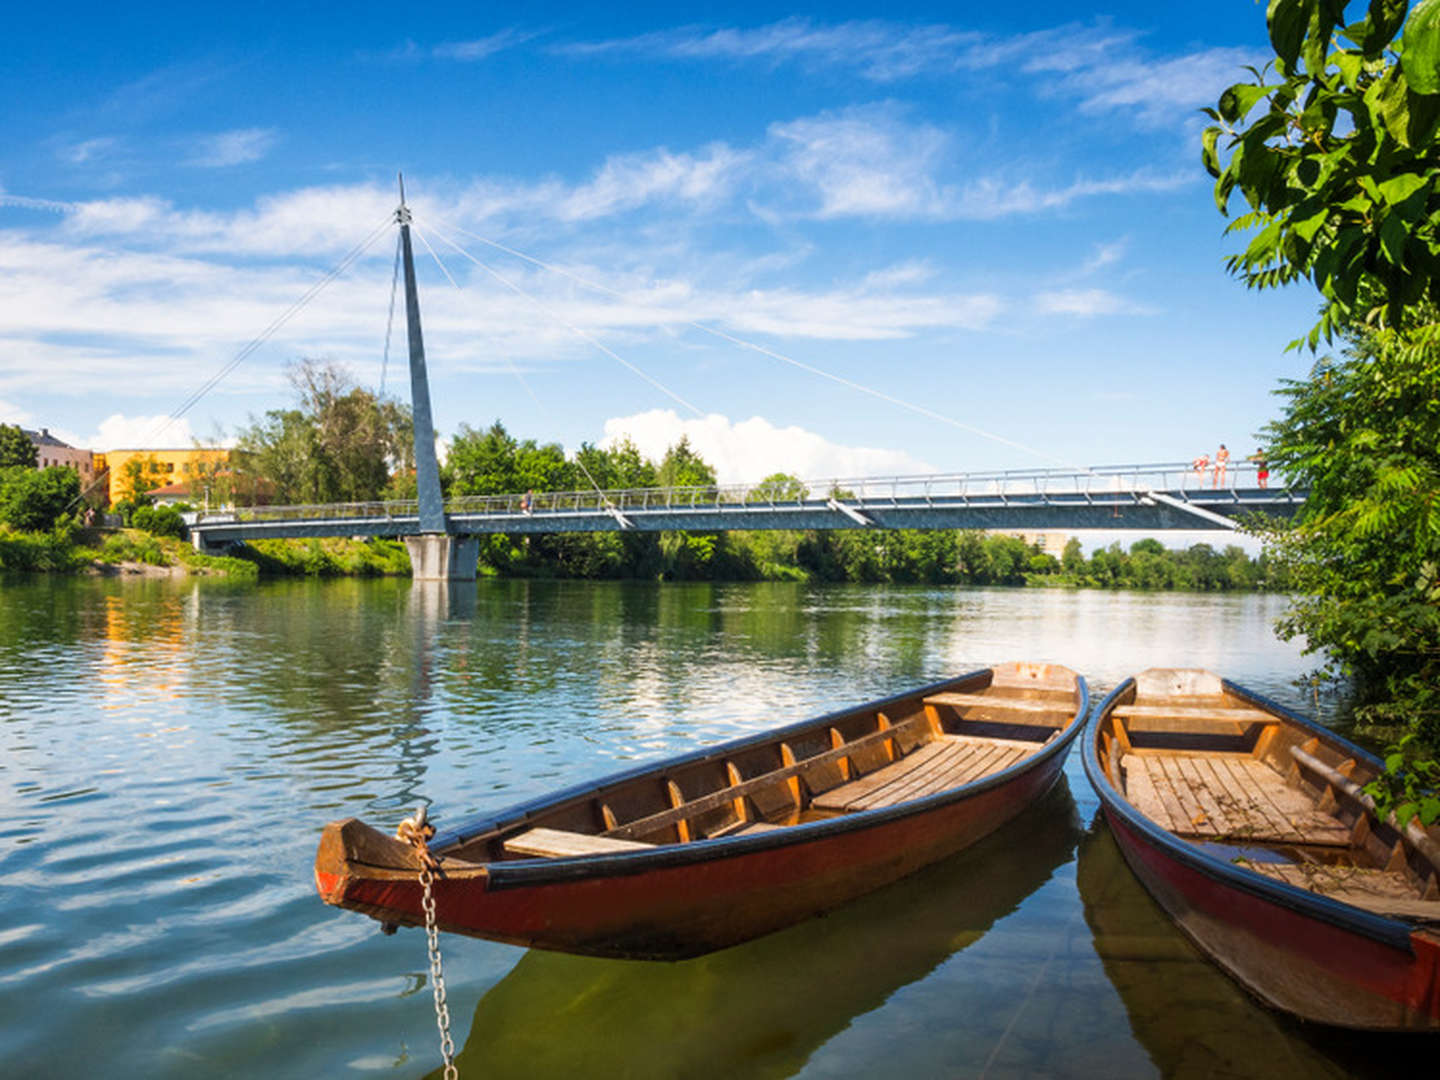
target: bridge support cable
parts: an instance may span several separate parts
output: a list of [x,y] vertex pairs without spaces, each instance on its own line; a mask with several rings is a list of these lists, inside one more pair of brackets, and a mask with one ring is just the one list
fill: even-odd
[[638,367],[615,352],[591,334],[569,322],[551,308],[469,252],[456,242],[437,230],[436,235],[463,257],[475,264],[500,283],[526,300],[546,315],[626,368],[657,390],[669,397],[697,416],[705,416],[701,410]]
[[1186,501],[1155,490],[1146,491],[1146,497],[1155,501],[1171,507],[1233,531],[1238,529],[1238,523],[1231,518],[1214,512]]
[[398,235],[397,236],[390,297],[379,387],[379,396],[384,398],[388,361],[392,339],[395,308],[402,261],[402,244]]
[[[612,513],[625,529],[633,526],[613,508],[607,496],[577,453],[574,460],[601,499],[606,512]],[[463,288],[450,273],[424,233],[418,226],[414,226],[415,231],[445,277],[455,288],[463,293]],[[544,405],[514,363],[512,358],[506,353],[506,360],[511,372],[542,413],[545,411]],[[441,239],[455,247],[451,241],[437,233]]]
[[[1082,472],[1088,471],[1087,467],[967,423],[838,375],[681,315],[676,318],[682,324],[718,338],[737,347],[756,352],[930,419],[1020,451]],[[618,299],[630,300],[626,294],[590,280],[565,269],[454,225],[448,225],[455,231],[509,255],[566,278],[590,289]]]
[[[242,363],[251,356],[311,302],[326,287],[342,275],[365,254],[394,221],[393,216],[388,216],[358,243],[333,267],[265,328],[238,351],[235,356],[207,379],[162,420],[156,423],[141,439],[142,446],[156,441]],[[67,507],[67,512],[75,507],[93,490],[104,481],[98,479],[74,498]]]

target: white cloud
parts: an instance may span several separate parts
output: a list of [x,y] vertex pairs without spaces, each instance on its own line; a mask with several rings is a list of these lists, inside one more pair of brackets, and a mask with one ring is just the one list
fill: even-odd
[[28,427],[33,427],[33,414],[24,408],[12,402],[0,398],[0,423]]
[[780,144],[780,165],[784,171],[817,194],[819,202],[814,215],[823,218],[858,216],[925,218],[946,216],[950,197],[935,180],[948,142],[947,135],[929,124],[906,124],[897,109],[885,106],[848,109],[770,126],[770,136]]
[[785,472],[807,480],[930,473],[936,470],[929,464],[903,451],[841,445],[797,426],[778,427],[759,415],[737,423],[722,415],[713,413],[700,418],[681,418],[673,410],[654,410],[606,420],[600,445],[607,447],[627,436],[644,455],[657,462],[684,436],[699,455],[716,469],[717,479],[721,484],[752,483],[776,472]]
[[95,435],[73,444],[105,452],[120,449],[134,449],[185,448],[194,444],[193,434],[188,419],[171,420],[167,415],[131,416],[115,413],[103,420]]
[[273,129],[247,128],[200,136],[194,139],[192,151],[185,164],[197,167],[212,168],[228,167],[257,161],[266,156],[276,141],[278,135]]
[[1034,308],[1040,313],[1088,318],[1104,315],[1138,315],[1153,314],[1150,309],[1102,288],[1074,288],[1042,292],[1034,297]]

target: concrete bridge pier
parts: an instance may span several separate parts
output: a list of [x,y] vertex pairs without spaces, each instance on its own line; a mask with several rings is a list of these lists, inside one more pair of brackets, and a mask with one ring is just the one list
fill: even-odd
[[433,533],[404,537],[412,566],[412,581],[472,581],[476,579],[478,558],[478,537]]

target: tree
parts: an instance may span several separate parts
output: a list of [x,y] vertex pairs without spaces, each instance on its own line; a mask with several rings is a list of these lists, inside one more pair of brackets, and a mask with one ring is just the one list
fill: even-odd
[[1440,162],[1433,150],[1440,127],[1440,0],[1422,0],[1407,19],[1406,0],[1370,0],[1366,17],[1348,26],[1343,21],[1349,0],[1270,0],[1267,19],[1276,61],[1249,81],[1232,85],[1207,113],[1218,123],[1204,131],[1202,158],[1215,180],[1215,202],[1225,214],[1237,190],[1253,212],[1234,220],[1230,230],[1258,230],[1245,249],[1230,258],[1228,267],[1253,287],[1268,289],[1305,277],[1315,285],[1324,299],[1321,318],[1308,337],[1312,347],[1346,325],[1404,328],[1416,304],[1440,302],[1440,230]]
[[16,467],[0,470],[0,522],[20,531],[38,532],[49,530],[62,520],[79,501],[80,493],[79,477],[73,470],[58,465],[41,469]]
[[239,433],[235,458],[237,470],[256,487],[269,486],[278,501],[292,503],[356,502],[378,500],[390,482],[392,473],[413,470],[413,428],[409,408],[392,399],[383,399],[357,386],[342,367],[307,359],[292,369],[289,377],[299,399],[297,408],[270,411]]
[[153,455],[144,456],[134,455],[126,459],[121,468],[121,481],[120,488],[122,499],[133,504],[149,502],[148,493],[163,485],[161,465]]
[[18,425],[0,424],[0,469],[14,467],[35,468],[38,461],[38,452],[35,445]]
[[[1267,457],[1295,483],[1310,488],[1307,502],[1294,527],[1268,529],[1277,557],[1301,595],[1280,626],[1283,635],[1301,635],[1357,688],[1360,716],[1401,722],[1409,730],[1387,762],[1390,780],[1373,791],[1384,801],[1415,793],[1417,779],[1440,777],[1440,581],[1440,408],[1434,391],[1440,372],[1440,138],[1440,0],[1370,0],[1364,19],[1345,24],[1346,0],[1271,0],[1267,14],[1275,64],[1223,93],[1203,137],[1202,160],[1216,178],[1215,201],[1225,213],[1237,189],[1252,210],[1230,228],[1259,230],[1228,266],[1251,287],[1268,288],[1307,278],[1322,294],[1321,318],[1307,337],[1312,350],[1340,335],[1347,347],[1341,359],[1321,359],[1307,379],[1284,384],[1285,414],[1265,431]],[[1426,824],[1440,816],[1440,799],[1425,803]],[[1403,821],[1421,804],[1411,800],[1397,810]]]

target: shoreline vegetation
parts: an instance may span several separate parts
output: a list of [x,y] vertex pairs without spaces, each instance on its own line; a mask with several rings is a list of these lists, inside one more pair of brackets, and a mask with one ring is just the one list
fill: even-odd
[[[1146,591],[1287,591],[1287,573],[1264,554],[1251,559],[1237,544],[1219,550],[1206,543],[1175,551],[1148,537],[1123,548],[1118,542],[1086,556],[1078,539],[1071,539],[1059,558],[1018,537],[969,531],[872,533],[856,530],[829,532],[662,533],[634,538],[599,534],[559,534],[541,537],[487,536],[479,568],[481,577],[554,579],[907,584],[1124,589]],[[220,576],[249,581],[282,577],[408,577],[411,565],[403,542],[382,539],[262,540],[223,556],[200,554],[182,539],[134,529],[60,529],[30,533],[0,526],[0,571],[89,575]],[[633,559],[604,558],[605,550],[637,542],[649,550],[629,552]],[[577,550],[599,546],[600,552]]]

